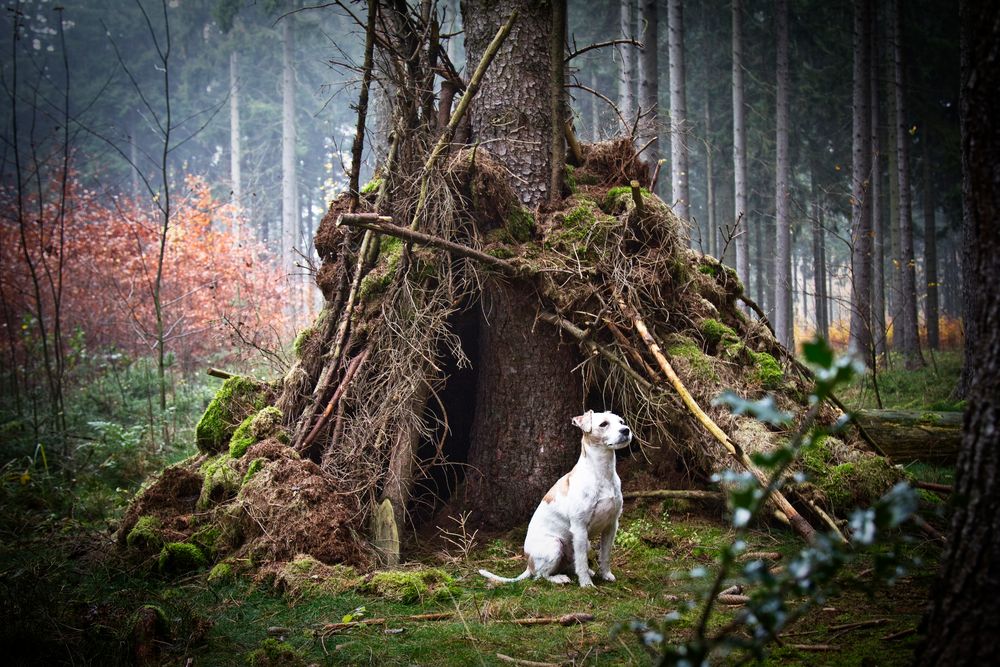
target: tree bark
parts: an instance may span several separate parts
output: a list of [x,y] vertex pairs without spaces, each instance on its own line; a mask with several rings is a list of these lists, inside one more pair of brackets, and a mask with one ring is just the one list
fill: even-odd
[[[523,522],[534,510],[539,498],[568,468],[579,452],[578,436],[569,420],[583,409],[582,382],[573,371],[579,359],[575,343],[561,344],[558,331],[546,325],[534,326],[537,300],[529,283],[514,280],[508,283],[493,280],[485,287],[481,309],[477,367],[476,411],[471,428],[465,502],[486,524],[506,528]],[[513,10],[521,13],[495,59],[472,106],[472,125],[477,141],[493,140],[479,149],[491,151],[519,180],[512,183],[530,206],[544,203],[549,180],[550,82],[548,59],[552,15],[550,3],[525,0],[503,0],[499,3],[469,0],[463,4],[468,62],[478,62],[484,49]]]
[[234,206],[232,223],[234,236],[238,244],[243,238],[239,211],[242,201],[241,152],[240,106],[239,83],[239,65],[237,52],[234,48],[230,53],[230,167],[231,201]]
[[734,195],[734,224],[738,224],[736,243],[736,273],[746,289],[749,289],[750,281],[749,260],[750,244],[749,246],[750,232],[747,202],[747,159],[743,67],[742,27],[743,27],[742,0],[732,0],[732,85],[733,131]]
[[903,40],[901,15],[898,0],[891,0],[888,7],[891,15],[890,23],[893,27],[895,122],[899,208],[900,260],[901,267],[900,286],[900,320],[894,323],[901,338],[901,348],[907,368],[918,368],[925,364],[920,347],[916,299],[916,284],[910,185],[909,146],[909,128],[905,105]]
[[[285,273],[289,285],[293,285],[294,260],[294,251],[299,220],[296,153],[295,84],[293,61],[294,39],[293,17],[287,16],[281,21],[282,27],[282,203],[281,266]],[[297,309],[296,290],[293,286],[288,307],[293,311]]]
[[[635,105],[635,48],[628,44],[622,44],[618,47],[620,56],[618,78],[618,105],[622,115],[629,124],[633,121]],[[620,0],[620,9],[619,30],[621,39],[633,39],[635,35],[635,0]]]
[[871,336],[872,231],[870,193],[869,189],[871,169],[871,143],[869,94],[870,88],[868,77],[870,72],[869,59],[872,0],[854,0],[853,120],[852,171],[851,289],[851,307],[849,351],[867,365],[871,363]]
[[775,206],[776,239],[774,297],[774,321],[776,338],[784,347],[791,349],[793,341],[793,318],[791,304],[791,221],[790,216],[789,93],[790,81],[789,66],[788,11],[787,0],[777,0],[775,5],[777,53],[776,62],[776,151]]
[[689,161],[686,132],[688,128],[687,118],[684,49],[683,4],[681,0],[668,0],[669,62],[670,84],[671,181],[672,185],[671,194],[674,212],[684,221],[690,218]]
[[550,201],[554,207],[561,198],[565,167],[566,155],[565,125],[568,119],[565,101],[565,53],[567,13],[566,0],[551,0],[552,8],[552,28],[549,44],[551,138],[551,156],[549,193]]
[[929,349],[938,350],[940,346],[939,337],[938,277],[937,262],[937,249],[936,204],[932,179],[930,141],[929,131],[925,131],[924,137],[923,174],[923,204],[925,259],[924,263],[926,340]]
[[940,465],[954,464],[960,446],[962,418],[959,412],[924,412],[893,410],[862,410],[855,413],[855,418],[893,463],[906,463],[917,460]]
[[964,0],[961,5],[961,109],[963,172],[964,243],[967,251],[965,284],[977,290],[976,300],[967,303],[966,322],[975,325],[975,340],[966,339],[966,360],[970,369],[963,441],[956,470],[955,493],[956,505],[949,545],[939,574],[931,608],[922,623],[928,639],[917,655],[920,665],[976,665],[992,663],[1000,649],[1000,532],[996,527],[1000,509],[1000,291],[995,288],[1000,279],[1000,169],[996,157],[1000,151],[1000,125],[995,121],[1000,113],[996,92],[1000,84],[1000,6],[987,0]]
[[869,129],[871,136],[871,183],[869,199],[871,203],[871,219],[873,244],[872,251],[872,305],[871,334],[876,365],[884,364],[887,353],[886,298],[885,271],[885,226],[883,208],[882,168],[879,125],[879,90],[878,23],[877,12],[873,6],[871,14],[872,25],[870,29],[871,44],[869,53],[870,115]]
[[659,75],[658,54],[658,13],[656,0],[640,0],[640,24],[642,28],[642,40],[644,47],[639,56],[639,104],[645,116],[640,125],[639,145],[646,148],[641,157],[650,167],[651,173],[660,158],[659,139],[659,117],[658,102],[659,92],[658,79]]
[[714,256],[718,256],[717,250],[713,246],[716,225],[715,214],[715,197],[713,163],[713,150],[710,139],[712,122],[709,90],[705,89],[704,114],[705,131],[707,139],[705,143],[706,171],[706,245],[705,252]]
[[812,217],[814,288],[816,334],[824,339],[829,338],[829,323],[827,317],[826,294],[826,267],[822,203],[818,185],[816,181],[816,167],[813,163],[811,170],[812,207],[813,211]]

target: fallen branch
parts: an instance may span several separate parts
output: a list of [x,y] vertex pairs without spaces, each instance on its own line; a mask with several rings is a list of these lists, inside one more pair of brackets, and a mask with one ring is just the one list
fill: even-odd
[[[662,352],[643,321],[636,313],[631,318],[639,334],[662,370],[689,410],[715,439],[719,441],[739,464],[750,473],[766,488],[770,485],[767,475],[757,468],[746,454],[700,407],[688,391]],[[815,539],[815,529],[797,511],[778,489],[774,489],[769,499],[788,519],[794,530],[810,543]],[[623,301],[619,303],[623,311],[628,310]]]
[[564,132],[567,144],[569,148],[572,159],[572,164],[579,165],[583,163],[584,159],[582,149],[571,122],[567,120],[564,125]]
[[367,625],[379,625],[404,621],[414,621],[418,622],[427,621],[447,620],[452,618],[454,614],[450,612],[440,612],[438,613],[431,613],[412,615],[390,619],[383,617],[379,617],[348,622],[328,623],[323,625],[321,633],[324,637],[342,630]]
[[839,647],[827,644],[786,644],[784,647],[802,651],[826,652],[839,651]]
[[929,482],[921,481],[918,480],[911,483],[912,486],[916,488],[923,489],[946,495],[953,493],[954,488],[953,486]]
[[739,561],[758,560],[779,560],[782,558],[782,554],[778,552],[746,552],[740,557]]
[[916,634],[917,631],[916,628],[909,628],[882,636],[880,639],[884,641],[892,641],[900,639]]
[[726,498],[722,493],[713,491],[695,490],[667,490],[662,490],[632,491],[623,493],[623,498],[629,499],[634,498],[684,499],[689,500],[722,501]]
[[206,371],[207,375],[225,380],[234,377],[234,374],[223,370],[212,367]]
[[496,656],[499,660],[524,667],[560,667],[559,663],[554,663],[540,662],[516,658],[497,652]]
[[719,594],[716,599],[721,604],[729,606],[738,606],[746,604],[750,601],[750,597],[745,595],[733,594]]
[[525,270],[511,263],[470,247],[466,246],[441,238],[392,224],[392,218],[370,214],[343,214],[338,219],[336,225],[366,229],[370,231],[395,237],[422,245],[436,247],[455,255],[475,260],[498,269],[508,275],[514,276],[524,274]]
[[645,212],[641,193],[639,181],[635,180],[630,181],[631,194],[633,202],[634,202],[637,215],[641,218]]
[[586,623],[594,620],[594,615],[587,613],[577,612],[575,613],[570,613],[559,616],[537,617],[531,617],[519,619],[513,619],[502,622],[525,626],[546,625],[558,624],[564,626],[576,625]]
[[885,618],[878,618],[869,620],[847,623],[836,625],[823,629],[819,629],[782,633],[781,637],[803,636],[816,634],[842,632],[846,632],[858,629],[881,626],[889,623],[891,619]]
[[340,384],[328,403],[326,408],[297,449],[303,452],[307,451],[312,443],[324,426],[358,370],[367,358],[371,348],[366,348],[351,361]]

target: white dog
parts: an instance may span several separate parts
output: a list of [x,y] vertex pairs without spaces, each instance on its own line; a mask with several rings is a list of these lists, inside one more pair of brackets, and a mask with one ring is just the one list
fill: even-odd
[[631,430],[618,415],[608,412],[596,413],[590,411],[571,420],[583,431],[581,455],[575,467],[558,481],[543,498],[529,524],[524,545],[527,569],[516,578],[500,577],[485,570],[478,570],[482,576],[497,582],[515,582],[529,577],[542,578],[557,584],[569,583],[570,578],[560,572],[574,570],[582,587],[591,587],[593,571],[588,567],[588,551],[590,539],[600,535],[599,576],[606,581],[616,580],[610,569],[611,551],[623,505],[620,480],[615,468],[616,457],[615,450],[628,446],[632,438]]

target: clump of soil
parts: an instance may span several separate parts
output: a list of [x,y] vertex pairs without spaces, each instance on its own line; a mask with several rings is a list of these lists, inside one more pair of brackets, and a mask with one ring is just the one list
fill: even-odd
[[[146,517],[145,526],[157,531],[167,531],[173,539],[182,536],[190,529],[190,517],[194,511],[203,486],[203,476],[197,471],[206,457],[198,456],[165,469],[131,504],[122,521],[117,534],[117,540],[120,546],[125,546],[130,534],[142,518]],[[147,543],[150,539],[144,535],[142,540]]]

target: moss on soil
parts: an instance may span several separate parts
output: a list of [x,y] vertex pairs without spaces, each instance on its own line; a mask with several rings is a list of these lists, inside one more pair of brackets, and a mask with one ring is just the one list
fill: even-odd
[[262,409],[245,419],[234,432],[230,442],[229,453],[232,458],[241,458],[251,446],[268,437],[275,437],[279,434],[283,416],[281,410],[274,406],[270,406]]
[[887,460],[879,456],[872,456],[853,462],[843,463],[829,468],[824,477],[816,477],[816,483],[824,493],[835,513],[843,515],[858,506],[868,506],[904,477],[903,473],[890,464]]
[[504,224],[505,229],[513,241],[517,243],[524,243],[530,241],[534,235],[535,225],[535,220],[533,215],[526,209],[522,207],[516,207],[508,214]]
[[290,644],[274,638],[266,638],[260,642],[259,647],[247,655],[247,663],[252,667],[296,667],[307,664],[304,657],[297,649]]
[[754,364],[755,368],[754,375],[758,382],[766,389],[776,389],[780,388],[784,378],[784,374],[781,366],[773,356],[765,352],[757,352],[747,347],[747,351]]
[[199,510],[205,510],[215,505],[235,497],[241,485],[241,481],[238,471],[234,468],[231,457],[224,455],[219,455],[204,462],[199,469],[203,479],[202,489],[195,507]]
[[402,255],[403,244],[400,238],[384,236],[380,238],[378,259],[375,265],[362,281],[359,287],[358,297],[361,302],[370,302],[385,293],[395,277]]
[[240,484],[245,484],[253,478],[263,467],[267,460],[268,459],[260,457],[253,460],[248,467],[246,472]]
[[443,570],[438,568],[429,568],[414,570],[397,570],[376,572],[364,586],[365,591],[384,599],[405,604],[421,603],[450,598],[457,590],[453,578]]
[[362,195],[374,193],[378,191],[382,184],[382,178],[374,178],[368,182],[361,187],[360,192]]
[[700,323],[699,328],[702,335],[707,345],[713,347],[724,341],[727,343],[734,343],[739,341],[739,337],[735,330],[716,319],[712,318],[706,318]]
[[719,378],[715,370],[711,357],[707,355],[695,341],[683,335],[675,334],[667,342],[667,353],[672,358],[685,360],[698,379],[704,382],[717,382]]
[[199,450],[206,453],[217,453],[223,450],[247,412],[262,409],[264,405],[266,389],[264,384],[246,377],[234,376],[226,380],[209,404],[196,426],[196,440]]
[[316,332],[315,326],[307,326],[298,333],[295,338],[292,345],[293,352],[296,357],[301,359],[303,355],[303,351],[310,339]]
[[147,515],[139,518],[133,527],[128,533],[126,539],[126,543],[129,548],[145,553],[154,553],[162,547],[163,541],[160,531],[161,527],[161,522],[157,517]]
[[196,544],[182,542],[171,542],[164,545],[160,553],[158,561],[158,568],[161,573],[168,574],[178,574],[207,567],[208,561],[206,556]]
[[232,565],[226,562],[219,562],[211,570],[207,578],[207,581],[215,583],[227,583],[232,581],[235,577],[235,572]]

